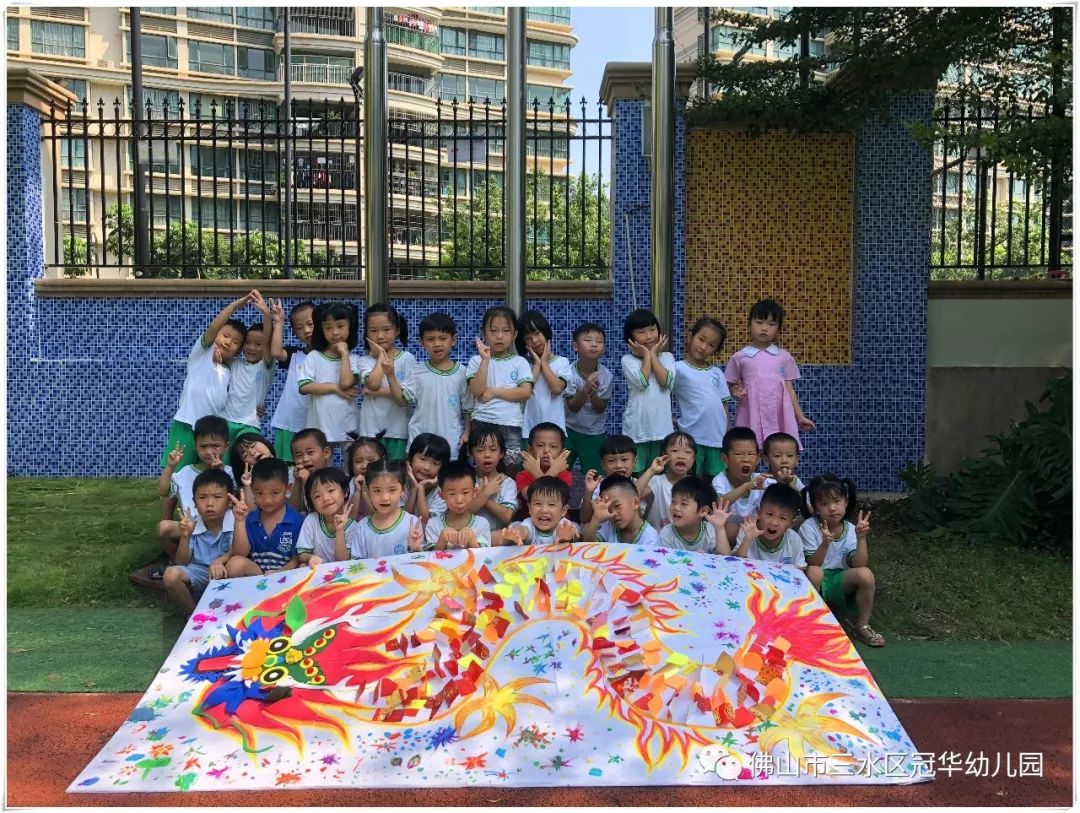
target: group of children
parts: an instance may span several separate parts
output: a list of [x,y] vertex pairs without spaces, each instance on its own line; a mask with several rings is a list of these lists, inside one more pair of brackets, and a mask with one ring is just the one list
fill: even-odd
[[[452,359],[458,327],[446,313],[431,313],[419,323],[420,342],[429,359],[420,363],[403,346],[409,337],[405,319],[392,305],[372,304],[360,318],[357,308],[341,302],[296,304],[287,317],[299,345],[284,344],[284,309],[253,291],[226,306],[199,338],[188,357],[187,376],[162,459],[161,493],[166,502],[158,536],[174,565],[162,571],[166,593],[188,610],[211,579],[262,574],[330,561],[381,557],[423,550],[581,540],[663,547],[772,561],[800,568],[828,602],[856,616],[856,637],[875,647],[885,642],[869,625],[876,583],[868,565],[869,514],[858,513],[854,483],[825,473],[804,486],[796,473],[801,449],[799,430],[812,430],[791,383],[800,376],[792,355],[775,345],[785,314],[771,299],[754,304],[748,322],[750,342],[721,368],[712,362],[727,337],[723,324],[705,316],[692,326],[682,360],[676,361],[653,313],[638,309],[625,318],[621,370],[628,393],[620,435],[604,432],[615,377],[603,363],[606,334],[598,323],[579,324],[571,336],[575,362],[553,352],[553,330],[543,313],[496,306],[485,311],[475,353],[464,367]],[[263,437],[258,426],[276,362],[287,370],[285,388],[271,419],[274,439]],[[585,491],[576,525],[569,517],[573,466],[581,469]],[[233,314],[249,303],[259,309],[263,322],[246,327]],[[734,426],[728,427],[728,403],[736,403]],[[361,330],[366,354],[356,354]],[[332,465],[339,446],[344,466]]]

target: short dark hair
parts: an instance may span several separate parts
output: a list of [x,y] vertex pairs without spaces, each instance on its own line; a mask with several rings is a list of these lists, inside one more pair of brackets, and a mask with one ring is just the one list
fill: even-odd
[[429,314],[420,322],[419,329],[419,333],[422,339],[427,332],[443,332],[453,336],[457,335],[456,321],[449,315],[442,312],[434,312]]
[[628,477],[618,474],[608,475],[600,484],[599,491],[601,495],[608,491],[617,490],[628,492],[633,494],[633,496],[639,496],[634,482]]
[[243,455],[247,447],[259,443],[267,447],[273,456],[275,449],[274,443],[257,432],[249,431],[239,434],[232,444],[229,455],[229,463],[235,478],[240,482],[247,469],[243,459]]
[[690,434],[680,430],[676,430],[666,436],[661,443],[661,449],[663,453],[667,452],[669,446],[680,440],[686,441],[691,450],[696,456],[697,448],[697,444],[694,438]]
[[812,479],[809,484],[803,491],[804,510],[808,518],[816,513],[814,506],[821,499],[832,496],[837,496],[846,500],[845,519],[850,520],[855,516],[857,509],[857,495],[855,483],[849,478],[842,479],[831,473],[826,473]]
[[290,446],[298,442],[310,439],[314,440],[319,444],[320,448],[329,448],[329,443],[324,432],[320,429],[312,427],[308,427],[296,432],[291,440]]
[[315,303],[305,300],[293,306],[289,312],[289,318],[290,322],[299,312],[305,308],[309,308],[313,310],[313,315],[316,307]]
[[249,333],[255,331],[261,332],[265,332],[266,326],[262,320],[258,322],[254,322],[248,326],[247,331]]
[[710,327],[717,331],[719,335],[719,341],[717,345],[718,351],[723,345],[727,336],[727,331],[723,324],[714,318],[707,316],[703,316],[696,321],[691,328],[688,336],[692,337],[705,327]]
[[684,497],[694,501],[698,508],[710,508],[716,502],[717,496],[711,484],[701,478],[694,475],[689,475],[679,480],[672,486],[671,497]]
[[782,432],[775,432],[766,437],[764,443],[764,454],[768,456],[771,444],[781,442],[790,442],[795,444],[798,452],[798,439],[788,433]]
[[545,496],[543,497],[554,496],[565,506],[569,504],[570,498],[570,487],[557,477],[545,475],[536,479],[527,489],[527,501],[531,501],[535,497]]
[[212,415],[208,415],[200,418],[196,421],[193,427],[193,435],[196,440],[203,437],[222,439],[228,442],[229,436],[229,429],[228,422],[224,418]]
[[526,333],[539,332],[550,342],[553,336],[552,328],[547,318],[539,310],[526,310],[518,321],[518,332],[515,340],[516,348],[519,354],[528,358],[530,358],[524,341]]
[[722,440],[721,451],[725,453],[730,452],[732,447],[735,442],[744,441],[752,441],[757,448],[757,437],[754,431],[748,427],[736,426],[728,430],[725,434]]
[[448,441],[440,435],[432,433],[422,433],[417,435],[409,446],[406,458],[410,461],[413,456],[422,454],[438,461],[443,466],[451,459],[451,448]]
[[638,309],[630,313],[626,318],[624,322],[624,341],[630,341],[634,331],[648,327],[655,326],[659,329],[659,322],[653,311],[646,309]]
[[505,454],[506,446],[506,438],[501,427],[487,422],[475,422],[471,424],[467,444],[468,450],[473,450],[486,440],[495,439],[501,451]]
[[373,462],[369,466],[365,478],[366,483],[371,484],[376,477],[381,476],[389,476],[395,479],[404,488],[406,478],[404,465],[397,461],[392,461],[384,458]]
[[475,483],[476,476],[475,471],[472,465],[466,461],[449,461],[441,467],[438,476],[438,483],[441,489],[449,480],[469,479]]
[[238,331],[241,335],[241,344],[246,340],[248,329],[241,320],[234,318],[230,318],[222,327],[230,327]]
[[594,322],[583,322],[574,329],[572,336],[572,341],[577,341],[581,335],[591,332],[597,332],[606,338],[606,334],[604,328],[600,325]]
[[347,500],[349,491],[350,479],[343,471],[333,466],[327,467],[313,471],[307,481],[304,494],[307,505],[312,505],[311,494],[316,485],[331,483],[338,485],[342,490]]
[[490,323],[497,318],[504,318],[508,320],[512,328],[516,331],[518,326],[516,313],[508,305],[498,305],[487,308],[482,317],[482,330],[486,330]]
[[636,456],[637,448],[636,444],[633,439],[626,435],[612,435],[605,438],[600,447],[599,453],[601,458],[609,456],[631,453]]
[[328,349],[329,344],[323,332],[323,322],[331,320],[343,320],[347,321],[349,329],[346,342],[350,350],[354,349],[358,342],[357,328],[358,322],[358,314],[356,306],[348,303],[340,302],[326,302],[317,306],[313,314],[313,332],[311,340],[312,346],[315,350],[324,351]]
[[197,475],[193,482],[192,493],[194,495],[198,492],[200,488],[207,486],[220,486],[230,493],[234,490],[234,484],[232,478],[222,469],[212,468],[204,471]]
[[528,441],[530,448],[533,443],[537,435],[541,432],[553,432],[558,434],[560,439],[560,444],[565,448],[566,438],[566,434],[564,430],[556,424],[551,422],[542,422],[533,426],[530,431],[528,437]]
[[372,447],[379,454],[379,460],[385,460],[387,457],[386,449],[378,438],[364,437],[358,437],[350,443],[346,450],[344,460],[346,469],[350,477],[356,475],[353,464],[353,456],[357,450],[366,446]]
[[278,481],[288,486],[288,467],[285,461],[277,458],[263,458],[255,463],[251,471],[252,481]]
[[364,335],[366,340],[367,330],[367,324],[371,316],[375,314],[385,314],[395,329],[396,331],[396,336],[403,344],[407,343],[408,337],[407,322],[405,317],[396,310],[393,306],[386,303],[375,303],[367,308],[364,315]]
[[799,514],[802,500],[798,492],[790,486],[782,483],[774,483],[765,489],[761,498],[760,507],[770,505],[789,510],[796,516]]
[[748,319],[748,323],[756,319],[774,319],[777,323],[778,328],[782,328],[784,316],[784,309],[780,304],[771,299],[763,299],[756,302],[751,308]]

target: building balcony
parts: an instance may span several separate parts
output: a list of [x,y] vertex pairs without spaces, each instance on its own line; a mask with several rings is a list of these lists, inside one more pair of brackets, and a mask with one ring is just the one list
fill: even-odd
[[[351,75],[355,68],[350,66],[313,64],[294,64],[290,66],[291,81],[303,83],[312,83],[348,86]],[[283,75],[279,69],[279,80],[283,79]]]
[[441,54],[441,42],[437,33],[429,33],[399,25],[386,22],[384,29],[387,42],[394,45],[399,45],[434,54]]
[[[334,16],[319,14],[306,14],[293,12],[290,16],[290,30],[293,33],[314,34],[323,36],[344,37],[351,38],[356,36],[356,25],[352,9],[347,9],[342,16]],[[279,32],[281,27],[279,22]]]
[[397,72],[388,72],[388,90],[434,98],[437,90],[436,84],[433,80]]

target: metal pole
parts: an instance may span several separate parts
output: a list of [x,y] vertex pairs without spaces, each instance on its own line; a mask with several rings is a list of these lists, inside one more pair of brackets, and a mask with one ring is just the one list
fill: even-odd
[[283,228],[284,250],[284,274],[286,278],[293,278],[292,252],[293,248],[292,229],[293,207],[294,159],[291,71],[291,51],[290,8],[286,6],[283,10],[283,25],[284,47],[283,53],[284,69],[284,95],[282,116],[285,140],[284,203],[284,215],[281,219]]
[[387,187],[388,166],[387,155],[387,66],[386,43],[383,31],[383,7],[369,7],[367,11],[364,53],[364,175],[366,248],[366,302],[368,306],[374,303],[386,302],[388,298]]
[[519,316],[525,309],[526,254],[525,232],[526,228],[526,159],[525,155],[526,117],[525,51],[526,45],[526,9],[522,7],[508,7],[506,44],[507,66],[507,94],[506,98],[507,122],[505,160],[505,206],[504,249],[506,284],[506,302]]
[[[704,7],[703,12],[704,16],[703,35],[704,43],[702,51],[702,56],[712,54],[711,39],[711,7]],[[702,79],[702,94],[704,98],[708,99],[710,95],[709,83],[707,79]]]
[[652,76],[652,111],[651,242],[652,250],[651,269],[652,309],[660,324],[663,333],[670,337],[672,326],[673,236],[674,201],[675,70],[672,7],[657,7],[655,13],[655,34],[653,43]]
[[[1061,260],[1064,182],[1064,167],[1063,150],[1061,144],[1055,144],[1051,154],[1049,193],[1049,220],[1048,275],[1055,276],[1061,267]],[[1053,61],[1051,115],[1054,119],[1064,120],[1065,108],[1062,98],[1064,28],[1070,12],[1064,7],[1052,9],[1052,53]]]
[[141,47],[141,10],[133,6],[130,10],[131,60],[134,134],[135,140],[134,209],[133,215],[136,276],[145,274],[150,263],[150,237],[149,233],[150,215],[145,186],[145,165],[143,155],[143,140],[146,136],[144,96],[143,85],[143,63]]

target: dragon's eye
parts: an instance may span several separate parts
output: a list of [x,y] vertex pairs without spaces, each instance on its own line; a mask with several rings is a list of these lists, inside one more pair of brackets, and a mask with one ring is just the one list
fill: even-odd
[[268,647],[268,651],[272,653],[279,653],[284,651],[289,648],[290,642],[288,638],[284,637],[277,637],[271,641]]
[[280,666],[274,666],[263,671],[260,676],[260,682],[267,684],[275,684],[287,676],[288,673],[286,669]]

